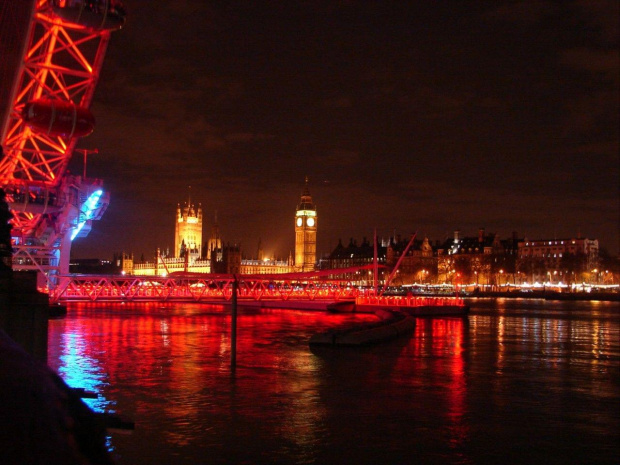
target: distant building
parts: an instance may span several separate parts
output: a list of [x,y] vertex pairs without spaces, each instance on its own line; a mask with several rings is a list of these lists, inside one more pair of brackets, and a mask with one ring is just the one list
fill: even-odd
[[316,208],[308,189],[308,178],[306,177],[304,190],[301,197],[301,200],[297,207],[295,218],[295,271],[303,272],[308,271],[314,271],[316,264],[316,244],[317,226],[318,220]]
[[[509,238],[501,239],[499,235],[480,228],[477,235],[464,236],[456,229],[452,238],[434,244],[427,238],[414,240],[407,249],[410,241],[397,236],[378,240],[376,256],[379,267],[377,279],[378,284],[384,284],[391,274],[391,285],[422,284],[455,284],[499,288],[503,286],[534,282],[557,284],[614,282],[614,270],[599,270],[600,262],[598,241],[594,239],[520,239],[514,231]],[[317,267],[316,244],[318,218],[316,207],[310,194],[307,177],[300,201],[296,207],[294,220],[295,250],[284,260],[265,256],[260,238],[255,258],[245,258],[239,245],[222,244],[216,214],[210,237],[203,247],[202,232],[202,207],[189,202],[177,208],[175,234],[175,249],[171,255],[157,250],[154,262],[136,261],[131,254],[122,254],[114,259],[115,266],[126,274],[161,276],[177,272],[261,274],[277,274],[312,271]],[[374,245],[366,237],[359,243],[353,237],[345,247],[340,239],[335,248],[321,260],[321,270],[332,270],[329,278],[350,281],[352,285],[368,286],[374,285]],[[83,269],[93,269],[103,264],[81,263]],[[355,267],[367,267],[363,270],[344,271]]]
[[[211,232],[211,236],[207,242],[207,246],[206,251],[203,251],[203,255],[207,261],[211,261],[212,251],[218,251],[222,249],[222,244],[217,217],[217,210],[214,216],[214,221]],[[221,255],[220,257],[216,257],[216,259],[222,259]]]
[[179,204],[177,210],[175,229],[175,243],[173,255],[176,258],[181,258],[188,254],[191,261],[199,259],[202,251],[202,232],[203,215],[201,205],[196,206],[191,203],[191,198],[182,208]]
[[[377,264],[381,265],[378,278],[378,285],[383,283],[398,264],[398,268],[390,284],[396,285],[418,283],[430,283],[436,276],[437,268],[433,248],[428,239],[414,240],[404,256],[405,251],[410,240],[404,240],[399,236],[377,240]],[[374,264],[374,245],[365,236],[359,245],[355,239],[351,238],[346,248],[341,240],[325,261],[326,268],[335,271],[330,277],[334,279],[346,279],[357,285],[368,286],[374,284],[373,269],[363,270],[345,273],[337,273],[338,269],[342,269],[354,267],[370,266]]]
[[[350,238],[348,245],[344,247],[341,238],[337,245],[327,258],[327,268],[332,269],[345,268],[368,265],[373,263],[374,251],[374,246],[364,237],[360,245],[357,240]],[[381,243],[377,249],[378,262],[385,264],[387,247]]]
[[122,274],[132,274],[134,267],[134,258],[133,254],[121,253],[118,257],[115,253],[114,259],[116,267],[120,270]]
[[500,286],[515,282],[515,269],[518,239],[515,231],[510,239],[501,239],[497,233],[486,233],[485,228],[479,228],[477,236],[461,236],[459,230],[454,231],[454,236],[439,246],[437,250],[437,282],[442,283],[474,284],[478,286]]
[[421,239],[415,239],[403,257],[410,240],[403,240],[398,236],[389,242],[386,255],[386,264],[389,270],[393,270],[398,265],[395,276],[392,280],[392,284],[396,285],[401,284],[424,283],[434,282],[437,277],[437,262],[436,255],[431,244],[427,238]]
[[175,229],[175,247],[172,256],[157,249],[154,261],[137,263],[132,254],[121,254],[118,265],[124,273],[148,276],[162,276],[177,272],[214,273],[269,274],[289,273],[295,271],[311,271],[315,269],[316,255],[317,213],[308,188],[308,178],[295,213],[295,260],[291,254],[286,261],[264,256],[260,239],[257,252],[257,258],[247,259],[242,257],[242,251],[238,245],[223,245],[216,214],[210,237],[203,248],[202,237],[203,213],[201,205],[196,206],[189,201],[182,206],[177,206]]
[[517,269],[530,281],[535,281],[557,283],[562,282],[568,284],[591,280],[589,275],[596,272],[599,265],[599,244],[597,239],[578,238],[565,239],[539,239],[533,240],[525,239],[518,244]]
[[219,274],[241,274],[241,264],[242,264],[240,247],[236,245],[225,245],[219,252],[219,256],[222,259],[218,259],[216,255],[212,253],[211,260],[211,272]]
[[[374,280],[372,274],[372,270],[364,270],[352,272],[338,272],[338,269],[342,269],[372,265],[374,260],[374,245],[364,237],[360,245],[352,237],[345,248],[341,239],[325,261],[326,268],[334,271],[334,274],[328,276],[332,279],[341,279],[350,281],[354,284],[358,285],[369,286],[373,284]],[[387,253],[387,245],[383,243],[378,243],[377,250],[377,263],[385,266]]]

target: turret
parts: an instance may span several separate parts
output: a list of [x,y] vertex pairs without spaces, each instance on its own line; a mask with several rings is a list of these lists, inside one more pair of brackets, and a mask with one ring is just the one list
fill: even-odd
[[202,250],[202,209],[199,203],[198,207],[191,203],[191,198],[188,198],[188,202],[182,207],[177,204],[177,219],[175,227],[175,244],[174,251],[175,257],[180,257],[181,245],[185,243],[185,249],[192,260],[199,258]]

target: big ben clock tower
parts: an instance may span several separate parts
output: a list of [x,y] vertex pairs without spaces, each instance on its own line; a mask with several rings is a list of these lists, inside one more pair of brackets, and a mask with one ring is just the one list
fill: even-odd
[[316,243],[317,219],[316,208],[312,201],[308,187],[308,179],[306,176],[305,183],[305,187],[301,197],[301,201],[298,205],[295,217],[295,271],[312,271],[315,269],[316,257]]

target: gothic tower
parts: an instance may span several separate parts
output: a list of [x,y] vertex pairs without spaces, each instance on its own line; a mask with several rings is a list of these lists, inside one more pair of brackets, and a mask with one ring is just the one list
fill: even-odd
[[183,256],[183,252],[187,252],[191,258],[195,259],[200,257],[202,249],[202,209],[200,203],[197,208],[189,198],[188,201],[182,208],[179,204],[177,207],[177,218],[175,232],[175,240],[174,257],[179,257]]
[[216,259],[219,260],[221,259],[222,248],[221,235],[220,237],[219,226],[217,216],[217,209],[215,212],[214,221],[211,232],[211,236],[208,241],[207,246],[207,250],[205,256],[207,260],[211,260],[212,253],[216,253]]
[[306,176],[305,183],[305,187],[301,197],[301,201],[298,205],[295,217],[295,262],[294,266],[296,271],[312,271],[315,269],[316,257],[316,245],[317,217],[316,208],[312,201],[308,186],[308,179]]

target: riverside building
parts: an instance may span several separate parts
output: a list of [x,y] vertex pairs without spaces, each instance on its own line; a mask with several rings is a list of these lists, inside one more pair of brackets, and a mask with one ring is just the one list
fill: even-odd
[[538,239],[532,240],[526,239],[518,243],[518,252],[517,269],[532,281],[569,284],[586,281],[592,281],[592,274],[597,274],[599,265],[599,245],[598,240],[578,237],[566,239]]
[[124,274],[148,276],[166,276],[176,272],[195,273],[204,273],[279,274],[314,270],[316,261],[316,244],[318,217],[316,208],[309,191],[308,180],[306,177],[305,186],[295,212],[294,222],[295,244],[295,255],[290,254],[286,260],[264,257],[260,238],[256,259],[244,259],[240,248],[237,244],[224,243],[220,235],[216,214],[210,237],[203,247],[203,206],[194,204],[188,198],[188,202],[177,206],[175,225],[175,246],[172,254],[157,249],[154,261],[137,263],[133,254],[122,253],[119,257],[119,266]]

